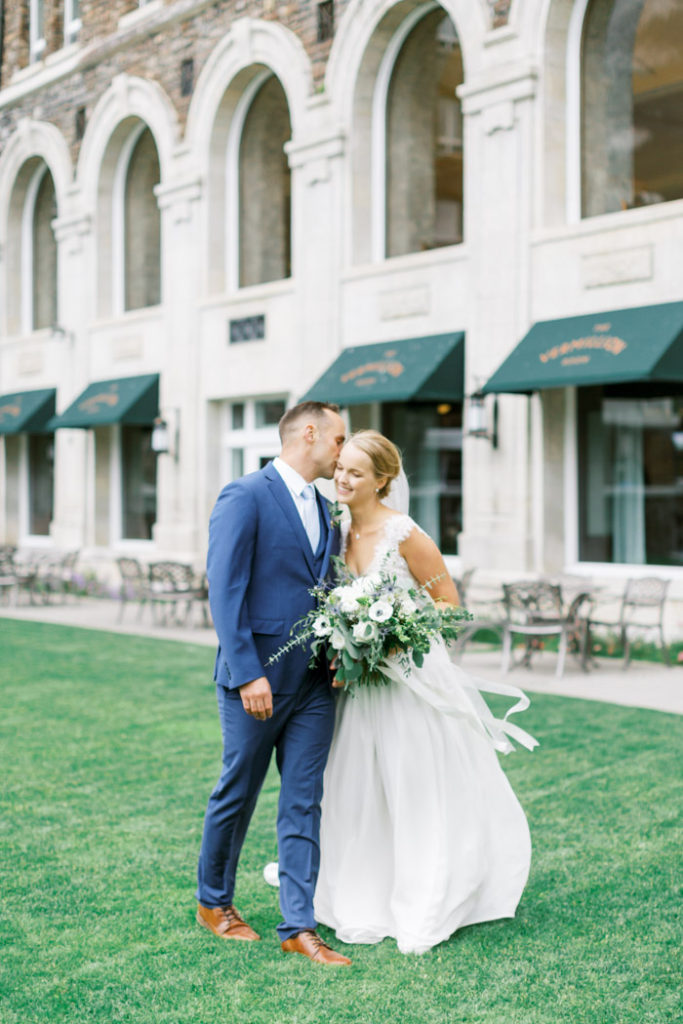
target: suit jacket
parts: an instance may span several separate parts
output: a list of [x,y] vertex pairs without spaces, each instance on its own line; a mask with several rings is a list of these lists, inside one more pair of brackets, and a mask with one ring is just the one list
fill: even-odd
[[207,567],[210,606],[219,642],[213,679],[231,690],[265,674],[274,693],[295,692],[304,678],[310,657],[310,645],[297,646],[271,665],[265,666],[269,657],[290,639],[291,626],[314,606],[315,601],[308,591],[329,573],[331,556],[340,551],[340,531],[330,523],[328,502],[316,492],[327,536],[319,572],[299,513],[288,489],[271,462],[261,470],[228,484],[219,495],[210,519]]

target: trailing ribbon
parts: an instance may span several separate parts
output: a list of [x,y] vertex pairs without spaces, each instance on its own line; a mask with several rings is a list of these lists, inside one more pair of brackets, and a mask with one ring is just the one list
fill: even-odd
[[[530,751],[538,745],[538,741],[523,729],[507,720],[510,715],[526,710],[529,706],[529,699],[522,690],[512,685],[481,680],[471,676],[458,666],[453,664],[444,645],[436,643],[427,655],[422,668],[406,671],[396,659],[392,658],[382,663],[382,667],[388,677],[400,684],[408,686],[416,695],[444,714],[465,719],[482,735],[486,737],[497,751],[507,754],[515,749],[512,739]],[[517,702],[507,710],[502,719],[495,718],[481,693],[489,693],[509,697]]]

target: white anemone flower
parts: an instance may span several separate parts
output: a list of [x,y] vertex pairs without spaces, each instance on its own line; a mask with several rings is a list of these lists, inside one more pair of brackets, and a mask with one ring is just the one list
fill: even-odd
[[325,615],[319,615],[315,620],[313,624],[313,632],[318,637],[324,637],[329,635],[332,630],[332,625],[330,619]]
[[368,613],[370,618],[376,622],[384,622],[391,618],[393,611],[393,606],[387,599],[379,599],[370,606]]

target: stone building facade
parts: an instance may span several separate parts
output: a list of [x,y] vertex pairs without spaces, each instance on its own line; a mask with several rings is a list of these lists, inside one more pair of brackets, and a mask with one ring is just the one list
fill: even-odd
[[[46,395],[41,428],[0,428],[0,542],[76,548],[102,566],[119,552],[202,561],[210,506],[225,480],[257,467],[277,450],[276,421],[282,409],[308,391],[343,353],[379,344],[392,353],[421,338],[425,364],[446,343],[451,362],[432,366],[431,388],[413,387],[394,400],[375,373],[364,400],[348,402],[350,426],[373,424],[392,431],[403,444],[421,518],[443,546],[454,570],[472,566],[489,576],[576,571],[607,578],[662,567],[683,587],[682,372],[662,380],[644,372],[629,393],[623,380],[582,380],[568,373],[565,387],[531,382],[528,397],[507,392],[470,403],[535,324],[635,308],[662,308],[683,300],[683,182],[673,119],[683,93],[683,15],[669,0],[305,0],[19,0],[4,7],[0,76],[0,397]],[[469,405],[497,416],[497,436],[468,428]],[[153,454],[153,419],[165,421],[170,451]],[[611,473],[616,458],[638,482],[638,498]],[[585,438],[600,427],[600,456],[587,456]],[[450,372],[460,346],[461,382]],[[681,343],[673,337],[668,358],[675,362]],[[115,392],[122,415],[106,413]]]

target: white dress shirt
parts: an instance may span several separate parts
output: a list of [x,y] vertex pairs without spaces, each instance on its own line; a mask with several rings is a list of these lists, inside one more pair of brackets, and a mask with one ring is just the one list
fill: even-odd
[[[290,493],[298,511],[314,552],[316,552],[320,538],[320,525],[317,501],[314,485],[310,484],[299,473],[278,456],[273,459],[273,466],[282,478]],[[312,489],[314,514],[307,519],[306,511],[307,507],[304,491],[309,485]]]

